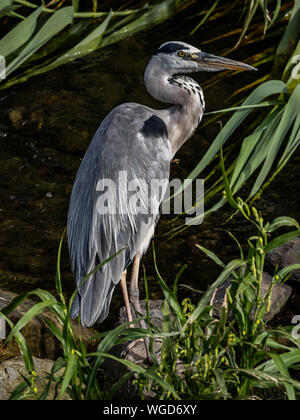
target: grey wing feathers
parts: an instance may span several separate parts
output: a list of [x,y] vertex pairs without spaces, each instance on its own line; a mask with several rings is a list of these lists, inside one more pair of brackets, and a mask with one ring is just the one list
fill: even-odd
[[[145,252],[153,233],[162,196],[152,196],[151,209],[149,207],[149,194],[152,180],[168,180],[171,154],[166,128],[162,120],[153,114],[150,109],[137,104],[130,103],[121,105],[113,110],[104,120],[97,131],[83,159],[77,174],[71,196],[68,218],[68,241],[72,268],[75,274],[78,291],[72,307],[71,316],[75,317],[80,313],[82,325],[89,326],[101,322],[107,317],[114,288],[119,281],[122,273],[130,263],[137,251]],[[124,251],[103,266],[82,284],[83,278],[101,262],[115,254],[126,246]],[[131,204],[138,204],[138,212],[131,211]],[[132,191],[128,194],[127,183],[133,183]]]

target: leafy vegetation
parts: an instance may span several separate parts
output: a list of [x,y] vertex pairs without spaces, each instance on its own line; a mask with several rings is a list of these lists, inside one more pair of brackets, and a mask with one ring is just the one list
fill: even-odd
[[[141,374],[158,383],[176,398],[177,394],[169,384],[164,384],[161,378],[153,372],[148,371],[130,361],[121,358],[117,358],[109,353],[113,346],[148,334],[139,328],[130,328],[128,323],[106,332],[98,336],[101,340],[95,352],[89,354],[80,337],[76,337],[75,331],[70,319],[70,311],[76,290],[67,304],[63,295],[60,268],[61,251],[63,238],[60,243],[57,262],[56,283],[57,298],[46,290],[37,289],[32,292],[23,294],[17,297],[6,307],[0,313],[6,320],[11,329],[6,341],[7,342],[13,338],[17,341],[27,370],[27,376],[24,376],[24,382],[19,385],[11,395],[10,399],[38,399],[43,400],[48,398],[52,384],[55,389],[53,399],[61,399],[66,392],[71,399],[77,400],[88,399],[95,399],[99,400],[112,398],[117,388],[117,384],[109,390],[99,383],[98,371],[106,358],[111,358],[128,367],[131,371],[130,375],[126,374],[126,378],[135,374]],[[43,318],[47,327],[62,346],[62,356],[55,360],[50,375],[45,378],[37,377],[34,364],[34,360],[23,336],[21,330],[35,316],[42,313],[46,307],[56,316],[57,324],[45,317]],[[27,297],[33,295],[40,299],[14,326],[9,319],[9,314],[23,302]],[[42,379],[47,380],[43,389],[39,392],[37,385]],[[109,261],[115,255],[97,266],[94,271]],[[83,281],[93,273],[92,271]]]
[[[282,72],[282,80],[266,80],[258,85],[242,103],[238,106],[220,110],[208,114],[216,114],[219,118],[222,113],[235,112],[222,128],[203,157],[193,170],[188,176],[182,187],[176,194],[180,194],[190,183],[205,171],[218,156],[220,147],[226,145],[234,136],[238,139],[235,144],[237,151],[235,158],[227,169],[227,174],[230,179],[230,185],[234,195],[247,183],[248,188],[253,183],[246,201],[254,200],[260,197],[262,192],[281,171],[296,151],[300,143],[300,128],[299,121],[300,96],[299,75],[293,72],[293,64],[297,63],[300,50],[300,33],[299,28],[300,14],[300,3],[296,1],[290,18],[276,52],[273,68]],[[206,181],[205,203],[214,200],[214,204],[210,207],[208,205],[204,216],[206,217],[223,207],[226,201],[220,194],[224,188],[222,176],[211,185],[207,181],[218,170],[218,165],[212,169]],[[269,109],[262,120],[261,114],[251,121],[250,129],[246,135],[241,130],[242,122],[249,121],[249,117],[259,109],[264,112],[264,109]],[[190,226],[179,226],[169,232],[174,235],[188,228]],[[215,121],[215,117],[210,121]]]
[[[151,392],[152,397],[163,399],[259,399],[262,391],[276,386],[281,390],[282,398],[294,400],[300,397],[300,382],[292,377],[290,371],[300,369],[300,338],[292,335],[291,327],[268,328],[268,318],[264,316],[269,310],[272,290],[276,284],[284,283],[293,271],[300,268],[300,264],[294,264],[274,273],[269,289],[265,294],[260,293],[266,254],[299,234],[299,224],[293,219],[286,217],[278,218],[267,224],[255,208],[249,209],[248,205],[239,198],[234,201],[222,162],[227,201],[251,224],[255,226],[257,234],[248,239],[248,254],[245,256],[239,241],[234,237],[240,251],[240,257],[225,265],[214,253],[199,245],[199,249],[215,261],[223,270],[216,280],[203,295],[196,306],[187,297],[181,304],[178,299],[178,283],[184,267],[177,277],[172,291],[166,284],[159,273],[154,252],[154,261],[158,278],[165,298],[162,308],[163,320],[161,329],[151,324],[149,312],[143,317],[135,319],[135,323],[144,318],[148,323],[150,329],[130,328],[128,323],[98,335],[100,342],[95,352],[88,352],[80,339],[76,339],[73,326],[69,317],[73,296],[67,306],[62,292],[60,265],[61,241],[58,256],[56,286],[59,300],[45,290],[38,289],[33,292],[40,300],[13,326],[8,316],[30,293],[22,295],[14,299],[1,313],[12,327],[7,341],[14,337],[18,342],[27,370],[24,380],[12,393],[11,399],[48,399],[51,385],[55,387],[54,399],[61,399],[66,392],[71,399],[110,399],[125,380],[132,377],[143,398]],[[55,361],[43,389],[38,392],[37,383],[42,379],[36,376],[33,358],[21,332],[25,324],[47,307],[54,313],[59,323],[60,327],[45,318],[46,325],[61,344],[64,353]],[[145,368],[127,360],[110,354],[112,347],[121,343],[130,342],[143,337],[149,337],[150,349],[154,364]],[[104,386],[105,380],[99,381],[99,370],[107,357],[128,367],[128,372],[110,388]],[[219,320],[213,316],[213,308],[211,304],[215,292],[228,278],[232,282],[226,289],[225,305],[221,308]],[[269,241],[269,236],[284,225],[297,228],[288,235],[280,235]],[[159,358],[151,351],[154,339],[163,341]]]
[[[144,6],[130,10],[110,11],[98,12],[96,6],[92,12],[77,12],[81,2],[74,0],[70,6],[64,6],[65,1],[61,2],[50,2],[52,8],[21,0],[6,0],[0,4],[0,18],[7,15],[17,18],[19,22],[0,40],[0,53],[6,60],[6,77],[10,78],[0,85],[0,89],[5,89],[15,84],[23,82],[34,76],[48,71],[91,53],[95,50],[119,41],[144,29],[162,22],[175,13],[179,8],[193,2],[189,0],[165,0],[151,6],[146,3]],[[18,70],[18,75],[13,77],[10,75]],[[24,10],[24,16],[18,12]]]
[[[293,236],[299,236],[299,224],[293,219],[286,217],[277,218],[270,223],[265,223],[261,215],[254,207],[250,209],[247,204],[239,198],[235,201],[232,195],[223,164],[221,163],[228,202],[256,229],[257,233],[248,239],[248,253],[245,255],[237,239],[233,237],[240,251],[240,259],[233,260],[226,265],[213,253],[200,245],[196,245],[199,249],[216,262],[223,270],[216,280],[203,295],[196,307],[188,297],[180,305],[177,295],[177,279],[172,290],[168,288],[157,271],[165,298],[162,310],[164,315],[163,332],[170,335],[163,340],[160,362],[154,368],[164,380],[172,385],[182,399],[260,399],[262,390],[274,387],[281,388],[281,398],[299,399],[300,382],[292,378],[290,370],[299,368],[300,356],[300,340],[292,335],[290,327],[269,328],[266,316],[269,310],[272,290],[276,284],[284,283],[292,271],[299,268],[300,264],[292,265],[274,273],[272,282],[266,294],[261,295],[261,288],[266,254],[289,240]],[[225,303],[221,310],[219,319],[213,317],[213,306],[211,306],[215,291],[229,278],[232,283],[226,288]],[[138,383],[155,394],[159,399],[172,398],[171,394],[162,389],[158,383],[153,385],[141,374]],[[297,229],[292,231],[288,239],[286,235],[280,235],[269,241],[269,236],[283,226],[293,226]],[[285,345],[281,344],[284,338]]]

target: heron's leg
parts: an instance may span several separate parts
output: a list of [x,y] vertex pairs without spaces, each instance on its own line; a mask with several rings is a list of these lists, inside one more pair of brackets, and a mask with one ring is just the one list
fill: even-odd
[[[125,270],[122,274],[120,281],[121,288],[122,290],[125,307],[128,320],[128,322],[132,322],[133,318],[132,317],[131,309],[129,299],[127,288],[126,278],[127,270]],[[135,325],[131,324],[130,323],[130,327],[132,327]]]
[[[136,313],[141,314],[142,314],[142,312],[139,299],[139,290],[138,286],[139,270],[141,256],[138,252],[134,259],[133,264],[130,283],[129,290],[130,301]],[[149,341],[147,337],[144,337],[144,340],[147,358],[150,364],[154,363],[153,362],[149,351]],[[140,324],[141,328],[147,329],[147,325],[145,321],[141,319]]]
[[134,257],[131,276],[129,290],[130,301],[133,307],[136,312],[141,313],[141,308],[139,298],[138,278],[139,276],[139,269],[141,257],[139,253],[137,253],[135,257]]

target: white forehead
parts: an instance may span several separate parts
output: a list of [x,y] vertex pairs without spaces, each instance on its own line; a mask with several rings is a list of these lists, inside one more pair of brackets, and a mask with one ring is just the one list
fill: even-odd
[[200,49],[193,46],[184,42],[180,41],[169,41],[164,43],[158,48],[160,49],[169,44],[176,44],[181,45],[184,49],[184,50],[192,53],[201,51]]

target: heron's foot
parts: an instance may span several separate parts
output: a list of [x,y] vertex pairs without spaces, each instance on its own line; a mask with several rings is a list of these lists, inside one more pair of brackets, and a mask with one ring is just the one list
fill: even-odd
[[153,361],[149,348],[149,341],[148,337],[144,337],[133,341],[125,348],[121,354],[121,357],[126,358],[133,362],[134,363],[139,364],[144,364],[153,365]]

